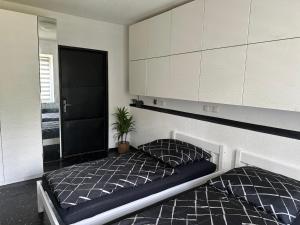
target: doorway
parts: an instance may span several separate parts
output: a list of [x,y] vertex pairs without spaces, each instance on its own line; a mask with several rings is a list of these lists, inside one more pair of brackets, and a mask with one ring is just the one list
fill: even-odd
[[64,159],[72,157],[90,154],[95,154],[99,157],[106,157],[108,150],[108,55],[106,51],[102,51],[87,49],[64,46],[59,46],[59,62],[60,92],[61,132],[62,156]]

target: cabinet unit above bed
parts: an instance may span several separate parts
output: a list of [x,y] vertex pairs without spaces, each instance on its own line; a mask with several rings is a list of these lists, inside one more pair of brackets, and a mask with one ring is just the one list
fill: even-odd
[[129,31],[129,44],[130,52],[129,54],[130,60],[134,60],[143,59],[147,58],[148,54],[148,21],[143,21],[134,25],[130,26]]
[[194,52],[196,53],[191,53],[176,55],[171,56],[170,67],[170,78],[167,90],[169,94],[170,98],[194,101],[198,100],[199,83],[200,75],[200,68],[201,52]]
[[250,19],[249,34],[249,42],[252,43],[259,42],[276,40],[289,38],[300,37],[300,0],[252,0],[251,15]]
[[148,22],[148,31],[146,32],[148,35],[148,41],[147,54],[148,52],[147,58],[166,56],[170,54],[170,44],[171,22],[171,12],[166,12],[150,19],[146,22]]
[[225,47],[238,45],[247,44],[248,29],[250,8],[250,0],[205,0],[204,28],[203,49],[209,49]]
[[130,60],[137,60],[141,59],[157,57],[166,56],[170,54],[171,46],[170,42],[171,24],[171,12],[165,12],[165,13],[134,25],[130,26],[129,32],[130,38],[129,44],[130,46]]
[[201,68],[200,82],[199,97],[199,101],[209,102],[238,105],[242,105],[242,97],[243,91],[244,75],[246,55],[246,46],[239,46],[239,47],[219,49],[206,51],[202,53]]
[[147,68],[148,68],[147,77],[147,95],[155,97],[159,97],[168,98],[170,97],[169,92],[170,70],[170,57],[160,57],[162,58],[157,58],[149,59],[147,63],[148,63]]
[[300,73],[299,75],[300,67],[300,39],[293,39],[289,40],[280,41],[251,45],[249,46],[247,59],[244,92],[244,105],[257,107],[278,109],[294,111],[300,111],[300,102],[299,98],[300,94]]
[[147,70],[147,60],[138,60],[136,61],[131,61],[129,65],[129,73],[130,77],[129,78],[131,82],[130,81],[129,87],[130,93],[134,93],[137,95],[146,95],[147,75],[148,71]]
[[300,3],[296,0],[230,0],[226,1],[218,0],[195,0],[152,18],[130,26],[130,94],[184,100],[248,106],[295,111],[300,111],[296,98],[299,94],[300,82],[297,75],[300,47],[299,43],[300,39]]
[[187,52],[198,51],[202,49],[203,32],[204,20],[204,0],[198,0],[191,2],[184,5],[176,8],[172,10],[172,14],[171,37],[171,53],[174,54],[183,53]]

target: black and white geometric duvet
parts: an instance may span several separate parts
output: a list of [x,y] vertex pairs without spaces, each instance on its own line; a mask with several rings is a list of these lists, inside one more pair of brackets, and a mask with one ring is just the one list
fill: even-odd
[[120,156],[110,157],[96,161],[79,164],[47,173],[44,176],[55,195],[62,208],[68,208],[72,206],[110,194],[122,188],[128,188],[133,187],[157,180],[174,174],[174,169],[142,152],[138,151],[134,151]]
[[246,167],[235,168],[218,177],[211,180],[210,184],[220,190],[232,195],[237,198],[243,199],[258,209],[271,214],[284,224],[291,224],[299,214],[300,208],[300,182],[291,178],[255,167],[246,166]]
[[114,224],[115,225],[192,225],[277,225],[281,224],[272,216],[251,206],[245,202],[241,200],[231,198],[223,192],[221,192],[211,186],[201,186],[194,190],[181,194],[177,198],[163,202],[157,206],[152,207],[139,213]]

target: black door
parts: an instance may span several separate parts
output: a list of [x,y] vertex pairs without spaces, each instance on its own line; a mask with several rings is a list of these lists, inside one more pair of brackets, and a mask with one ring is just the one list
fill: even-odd
[[62,148],[62,152],[63,158],[78,155],[90,153],[97,153],[106,155],[108,147],[108,87],[107,64],[107,52],[63,46],[59,46],[59,54],[61,98]]

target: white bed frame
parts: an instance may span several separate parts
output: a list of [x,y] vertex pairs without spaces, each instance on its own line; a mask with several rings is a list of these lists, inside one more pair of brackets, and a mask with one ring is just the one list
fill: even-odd
[[[188,135],[177,131],[172,131],[172,138],[191,143],[202,148],[206,151],[212,154],[212,160],[217,166],[217,171],[213,173],[208,175],[173,187],[160,192],[140,199],[107,211],[99,214],[95,216],[78,222],[72,225],[101,225],[129,214],[154,204],[165,199],[169,198],[186,191],[194,188],[200,185],[205,183],[209,180],[222,174],[224,165],[223,158],[225,153],[224,146],[219,144],[208,141],[203,140],[197,137]],[[51,225],[60,225],[61,220],[48,195],[44,190],[42,186],[42,181],[37,181],[37,195],[38,211],[39,213],[46,212],[51,223]]]
[[235,163],[235,167],[248,166],[254,166],[270,171],[284,175],[295,179],[300,180],[300,167],[297,167],[286,164],[286,163],[270,159],[265,156],[260,155],[247,152],[240,149],[239,148],[236,152]]

